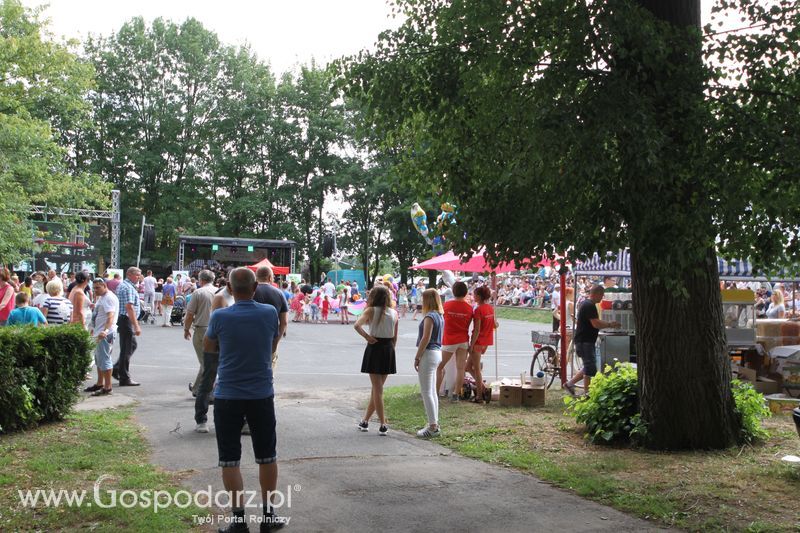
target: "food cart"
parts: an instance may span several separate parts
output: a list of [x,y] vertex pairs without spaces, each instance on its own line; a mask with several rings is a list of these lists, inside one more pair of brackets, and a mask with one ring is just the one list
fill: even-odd
[[[757,319],[755,312],[755,294],[750,290],[722,290],[722,297],[727,343],[733,369],[738,373],[740,378],[752,381],[756,389],[766,392],[778,388],[794,395],[800,394],[800,321],[790,319],[768,320]],[[615,303],[612,295],[610,304],[604,300],[601,319],[620,321],[624,326],[619,330],[601,332],[597,343],[603,365],[614,359],[636,362],[635,329],[632,310],[636,302],[630,301],[630,321],[626,323],[619,307],[614,310]],[[596,254],[588,260],[576,262],[573,271],[574,277],[630,277],[630,258],[628,250],[619,250],[616,254],[608,253],[602,257]],[[750,261],[738,260],[726,261],[718,258],[719,280],[752,283],[798,282],[800,277],[787,275],[783,270],[771,279],[761,275],[753,269]],[[776,369],[776,361],[780,357],[775,348],[789,348],[793,346],[799,347],[784,369]]]

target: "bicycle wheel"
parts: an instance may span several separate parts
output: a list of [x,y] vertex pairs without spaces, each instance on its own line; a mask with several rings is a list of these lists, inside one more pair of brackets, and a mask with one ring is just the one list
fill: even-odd
[[531,364],[530,375],[533,377],[540,371],[550,378],[546,388],[550,388],[556,377],[559,373],[559,369],[556,351],[550,346],[541,346],[534,354]]
[[572,342],[570,342],[567,352],[567,379],[569,380],[583,368],[583,362],[581,358],[576,354],[574,346]]

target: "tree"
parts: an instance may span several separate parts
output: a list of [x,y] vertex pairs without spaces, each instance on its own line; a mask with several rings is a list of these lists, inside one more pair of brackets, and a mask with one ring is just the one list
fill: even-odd
[[343,150],[346,143],[342,104],[337,103],[330,73],[313,64],[301,67],[296,77],[289,73],[284,74],[278,86],[278,113],[281,123],[281,130],[275,133],[279,136],[279,156],[275,158],[276,171],[283,177],[282,187],[291,199],[290,219],[300,234],[300,249],[308,255],[310,266],[310,279],[317,280],[322,272],[322,240],[325,233],[324,208],[326,197],[334,188],[337,174],[344,168]]
[[[491,2],[399,0],[395,5],[408,19],[398,30],[383,33],[375,51],[341,61],[342,85],[349,97],[362,99],[387,146],[405,155],[403,175],[418,188],[450,196],[460,206],[458,234],[450,236],[457,250],[466,253],[484,244],[491,261],[510,260],[569,250],[575,256],[631,247],[642,413],[653,448],[726,448],[738,439],[739,423],[732,399],[715,256],[754,256],[758,263],[775,268],[798,256],[798,192],[796,187],[781,188],[785,202],[776,204],[772,190],[780,183],[797,183],[797,161],[799,133],[784,117],[778,128],[770,122],[773,106],[789,117],[798,117],[798,39],[791,37],[800,15],[790,1],[776,0],[766,7],[747,0],[721,3],[723,8],[737,7],[749,23],[770,25],[761,37],[726,41],[710,49],[718,57],[734,57],[746,74],[733,83],[724,70],[702,60],[703,37],[699,28],[699,0],[586,2],[571,0]],[[777,151],[766,155],[763,142]]]
[[85,44],[85,51],[97,74],[97,87],[89,96],[95,126],[83,132],[85,150],[78,164],[101,175],[123,192],[122,219],[123,255],[133,256],[138,245],[141,214],[156,224],[161,259],[173,259],[180,228],[215,234],[217,216],[213,209],[212,197],[216,194],[206,177],[210,117],[216,103],[222,51],[217,37],[194,19],[188,19],[180,25],[157,18],[149,27],[140,17],[124,24],[118,32],[108,37],[91,38]]
[[[0,133],[0,189],[5,192],[0,196],[0,263],[13,263],[23,259],[32,245],[33,226],[28,213],[31,204],[43,204],[67,208],[104,207],[109,204],[109,188],[92,175],[75,171],[68,166],[69,154],[67,140],[69,132],[88,117],[88,107],[83,99],[93,82],[91,67],[79,61],[74,52],[72,43],[58,43],[47,38],[46,27],[39,19],[39,11],[26,9],[17,0],[4,0],[0,5]],[[67,226],[75,225],[76,220],[63,219]]]

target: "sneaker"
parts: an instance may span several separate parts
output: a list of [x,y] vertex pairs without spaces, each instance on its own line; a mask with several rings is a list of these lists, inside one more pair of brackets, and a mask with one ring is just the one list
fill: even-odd
[[209,433],[209,429],[207,423],[198,423],[195,429],[195,432],[200,433]]
[[264,515],[260,524],[260,533],[269,533],[283,528],[287,523],[287,518],[275,515],[274,513],[267,514],[269,515]]
[[237,522],[231,522],[227,527],[218,529],[218,533],[249,533],[249,529],[247,523]]
[[382,436],[386,436],[388,433],[388,427],[385,425],[381,425],[379,429],[379,435]]
[[101,390],[103,388],[102,385],[95,384],[93,385],[88,387],[84,389],[84,392],[91,393]]
[[427,426],[416,432],[417,437],[425,439],[437,437],[441,434],[440,429],[433,430],[428,426]]
[[250,425],[246,422],[245,422],[241,430],[241,434],[244,435],[249,435],[251,434],[249,426]]
[[368,422],[363,420],[358,423],[358,427],[361,432],[368,432]]
[[568,383],[564,383],[564,389],[573,397],[577,397],[575,386]]

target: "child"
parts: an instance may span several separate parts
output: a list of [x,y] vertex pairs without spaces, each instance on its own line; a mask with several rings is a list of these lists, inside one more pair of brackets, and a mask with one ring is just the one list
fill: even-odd
[[312,296],[311,305],[311,321],[318,324],[320,316],[321,291],[317,290]]
[[340,318],[340,322],[343,324],[349,324],[349,317],[348,308],[349,300],[346,289],[342,289],[339,294]]
[[328,316],[330,307],[330,303],[329,296],[326,294],[323,299],[322,304],[322,321],[327,324],[328,322]]
[[295,297],[292,298],[291,303],[291,309],[295,312],[293,322],[301,322],[303,319],[303,313],[304,295],[297,289]]
[[47,324],[46,320],[42,312],[38,308],[28,306],[29,302],[29,295],[25,292],[18,292],[15,297],[15,302],[16,308],[10,312],[7,324],[7,326],[33,324],[37,326]]
[[306,295],[303,301],[302,307],[303,317],[303,321],[307,323],[311,321],[311,301],[310,296]]

